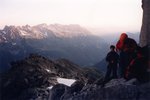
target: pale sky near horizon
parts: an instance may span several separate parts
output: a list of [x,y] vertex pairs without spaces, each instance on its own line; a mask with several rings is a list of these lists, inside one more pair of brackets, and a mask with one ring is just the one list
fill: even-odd
[[98,30],[101,30],[101,32],[122,32],[120,31],[127,32],[139,32],[140,30],[142,19],[142,17],[141,0],[0,0],[0,29],[1,29],[6,25],[27,25],[25,24],[34,25],[43,23],[52,24],[56,23],[63,24],[78,24],[82,26],[87,27],[94,28]]

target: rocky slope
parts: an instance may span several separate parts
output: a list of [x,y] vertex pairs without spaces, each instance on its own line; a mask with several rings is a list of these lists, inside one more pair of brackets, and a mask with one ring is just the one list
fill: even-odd
[[23,60],[14,62],[11,63],[11,69],[5,73],[4,73],[0,75],[1,81],[1,92],[2,100],[28,100],[32,99],[37,100],[34,98],[42,98],[39,100],[44,100],[47,98],[48,98],[49,91],[48,87],[58,84],[57,78],[59,77],[63,78],[72,79],[83,82],[84,84],[86,83],[90,83],[94,82],[97,78],[103,77],[102,74],[94,69],[84,69],[73,63],[67,60],[63,59],[58,60],[56,61],[50,60],[46,58],[35,54],[31,54],[30,56]]
[[[18,61],[14,62],[11,63],[11,69],[5,73],[1,74],[0,73],[1,83],[1,100],[55,100],[149,100],[150,98],[150,84],[149,82],[142,84],[141,84],[135,79],[134,79],[127,81],[124,79],[115,79],[111,80],[107,83],[106,83],[104,87],[102,86],[103,78],[103,74],[95,69],[87,68],[83,68],[65,59],[51,60],[48,59],[42,56],[35,54],[31,54],[31,55],[23,60]],[[67,86],[63,84],[59,84],[57,78],[61,78],[74,79],[77,81],[70,86]]]

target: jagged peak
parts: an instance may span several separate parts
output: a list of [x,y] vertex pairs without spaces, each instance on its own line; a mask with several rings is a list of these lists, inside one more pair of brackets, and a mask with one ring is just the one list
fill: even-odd
[[[91,34],[92,33],[85,28],[77,24],[61,25],[63,24],[52,24],[48,25],[45,23],[41,23],[43,24],[39,24],[34,26],[27,25],[29,24],[22,26],[6,25],[3,30],[0,30],[1,31],[0,33],[3,34],[7,34],[2,36],[4,37],[2,38],[7,38],[4,40],[9,41],[12,39],[18,39],[18,37],[26,38],[37,39],[41,39],[49,37],[56,38],[66,38],[83,37],[90,36]],[[3,40],[2,42],[4,42]]]
[[2,29],[5,30],[9,30],[17,28],[13,25],[7,26],[9,25],[4,25],[6,26]]

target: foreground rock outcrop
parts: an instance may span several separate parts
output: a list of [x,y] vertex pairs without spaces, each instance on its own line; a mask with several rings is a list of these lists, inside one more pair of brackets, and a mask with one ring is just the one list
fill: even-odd
[[[73,90],[74,86],[69,87],[63,86],[60,87],[63,88],[64,93],[61,93],[61,97],[60,94],[58,99],[58,96],[54,96],[56,95],[54,94],[59,92],[60,86],[56,87],[54,87],[55,89],[52,89],[50,93],[49,100],[149,100],[150,98],[150,83],[146,83],[141,85],[133,85],[137,82],[136,81],[135,79],[128,81],[123,80],[125,79],[116,79],[112,80],[105,85],[105,87],[101,87],[101,85],[91,84],[93,85],[85,85],[81,90],[77,91]],[[77,84],[76,87],[78,86]],[[55,90],[55,92],[53,91]],[[71,90],[73,91],[70,91]],[[55,97],[57,98],[54,98]]]
[[102,74],[94,69],[86,68],[85,69],[65,59],[61,59],[54,61],[39,55],[33,54],[31,54],[31,55],[23,60],[14,62],[11,63],[11,68],[8,72],[1,74],[0,75],[1,90],[1,94],[2,100],[31,100],[29,99],[37,100],[35,99],[42,100],[47,100],[49,95],[49,88],[47,87],[53,86],[58,84],[57,79],[57,78],[61,78],[74,79],[81,82],[86,83],[94,82],[97,78],[103,77]]

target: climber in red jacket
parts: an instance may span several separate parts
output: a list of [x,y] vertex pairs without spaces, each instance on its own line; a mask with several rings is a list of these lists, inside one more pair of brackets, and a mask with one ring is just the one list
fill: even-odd
[[119,57],[120,55],[119,62],[120,76],[121,77],[125,78],[125,74],[127,66],[129,65],[133,58],[134,59],[136,56],[135,51],[137,47],[137,44],[135,40],[131,38],[130,39],[126,33],[122,33],[119,40],[116,45],[116,51],[119,52]]

